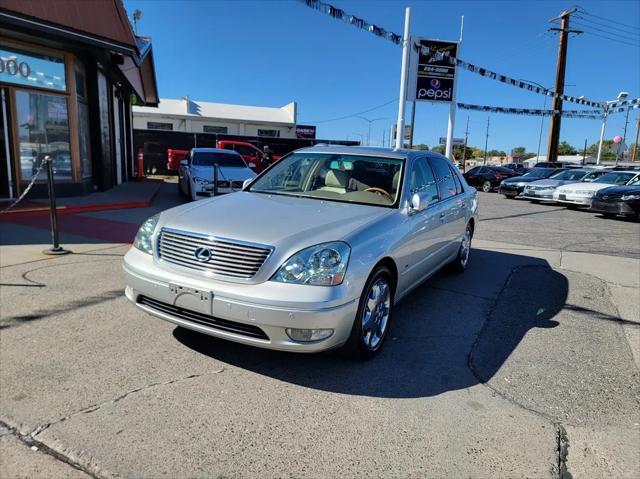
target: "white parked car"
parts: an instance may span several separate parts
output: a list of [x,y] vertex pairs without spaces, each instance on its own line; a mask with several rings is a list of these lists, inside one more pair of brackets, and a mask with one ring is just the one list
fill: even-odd
[[212,148],[193,148],[185,159],[181,161],[178,173],[179,177],[178,187],[180,194],[190,197],[194,201],[199,198],[212,196],[214,192],[214,165],[218,164],[218,173],[217,186],[218,193],[227,193],[235,191],[240,191],[245,180],[255,178],[255,174],[245,162],[238,152],[231,150]]
[[344,346],[352,354],[367,358],[378,352],[387,336],[395,303],[447,264],[462,273],[469,262],[472,236],[477,223],[477,191],[467,185],[461,173],[444,157],[433,152],[319,145],[297,151],[281,159],[238,192],[168,209],[144,222],[123,262],[127,298],[147,313],[186,328],[217,337],[264,348],[302,352],[315,352]]
[[593,197],[598,190],[612,186],[621,186],[632,182],[640,176],[640,172],[636,171],[610,171],[594,181],[590,183],[579,182],[557,187],[553,194],[553,200],[559,203],[579,207],[589,207]]

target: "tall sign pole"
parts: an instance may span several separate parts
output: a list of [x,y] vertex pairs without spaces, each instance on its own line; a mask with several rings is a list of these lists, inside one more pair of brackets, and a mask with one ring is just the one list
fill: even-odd
[[402,67],[401,74],[399,100],[395,147],[396,149],[400,149],[403,147],[404,135],[405,111],[407,92],[407,84],[410,48],[410,30],[411,8],[407,7],[405,10],[405,20],[403,40]]
[[569,29],[569,23],[570,15],[578,10],[574,7],[573,9],[561,12],[560,16],[551,20],[554,21],[560,18],[561,22],[560,28],[551,28],[550,30],[560,31],[556,76],[555,91],[558,94],[554,98],[550,125],[547,158],[548,163],[557,161],[560,132],[563,102],[561,97],[564,93],[564,89],[566,66],[567,50],[569,33],[581,33],[583,32]]
[[[454,75],[452,96],[450,104],[448,121],[447,136],[445,151],[445,156],[451,160],[453,160],[452,153],[453,147],[452,143],[455,125],[456,105],[456,92],[457,76]],[[457,48],[456,59],[460,52],[460,46],[463,38],[464,16],[462,16],[461,20],[460,39]]]

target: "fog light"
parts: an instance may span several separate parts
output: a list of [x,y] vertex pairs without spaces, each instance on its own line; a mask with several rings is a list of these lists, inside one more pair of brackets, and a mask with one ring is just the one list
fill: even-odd
[[298,342],[312,342],[327,339],[333,334],[334,330],[332,329],[309,329],[287,328],[285,331],[291,340]]

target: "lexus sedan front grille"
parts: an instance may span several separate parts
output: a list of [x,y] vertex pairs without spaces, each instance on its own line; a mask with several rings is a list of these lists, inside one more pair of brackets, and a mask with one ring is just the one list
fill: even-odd
[[255,275],[272,251],[272,248],[264,245],[256,245],[189,232],[163,228],[159,233],[157,250],[158,256],[162,261],[199,271],[212,273],[218,275],[244,279],[250,279]]
[[190,322],[210,327],[222,331],[229,332],[248,337],[266,340],[269,339],[262,329],[256,326],[223,319],[188,310],[144,296],[139,296],[137,302],[142,305],[159,312]]

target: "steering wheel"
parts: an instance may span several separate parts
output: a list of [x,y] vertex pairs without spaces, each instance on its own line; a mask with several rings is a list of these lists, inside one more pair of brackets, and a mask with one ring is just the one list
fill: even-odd
[[375,187],[370,187],[363,190],[363,191],[367,192],[368,191],[374,192],[382,194],[386,196],[390,199],[392,199],[392,196],[385,190],[381,188]]

